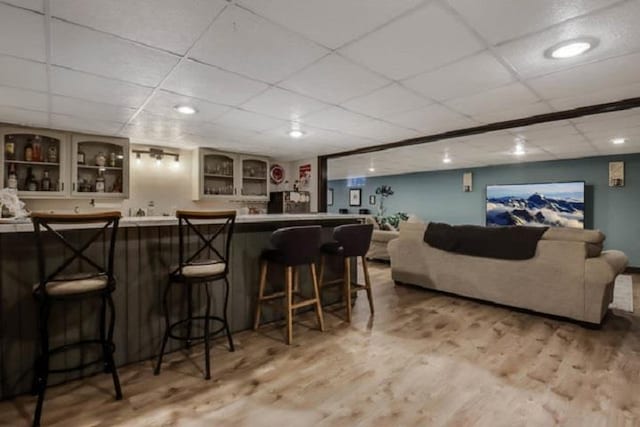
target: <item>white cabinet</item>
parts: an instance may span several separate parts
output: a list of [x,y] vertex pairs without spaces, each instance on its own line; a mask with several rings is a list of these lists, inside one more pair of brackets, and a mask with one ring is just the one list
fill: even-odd
[[193,168],[194,177],[193,200],[200,200],[259,201],[268,201],[269,195],[269,182],[268,177],[269,161],[265,158],[217,151],[209,149],[201,148],[194,151],[193,159],[194,163]]
[[129,198],[129,144],[128,139],[91,136],[92,135],[72,135],[72,154],[71,158],[72,170],[72,188],[71,192],[73,197],[110,198]]
[[3,189],[12,185],[17,186],[19,198],[32,199],[64,198],[69,196],[69,162],[67,161],[69,152],[69,135],[65,133],[45,130],[14,127],[0,127],[0,135],[3,142],[2,159],[1,165]]
[[0,170],[3,189],[16,183],[19,197],[25,199],[125,198],[129,197],[129,139],[103,137],[15,126],[0,126],[0,137],[3,143],[1,154]]

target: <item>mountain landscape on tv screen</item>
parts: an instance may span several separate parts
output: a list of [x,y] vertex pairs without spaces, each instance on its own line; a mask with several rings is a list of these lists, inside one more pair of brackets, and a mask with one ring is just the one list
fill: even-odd
[[544,184],[487,186],[487,205],[486,222],[487,226],[505,226],[516,225],[561,227],[584,228],[584,183],[560,183],[558,184]]

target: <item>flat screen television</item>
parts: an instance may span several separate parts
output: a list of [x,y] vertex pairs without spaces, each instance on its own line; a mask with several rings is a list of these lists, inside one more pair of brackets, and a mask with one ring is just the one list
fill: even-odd
[[487,185],[486,190],[486,226],[501,226],[516,225],[584,228],[584,182],[560,182],[556,183],[501,185]]

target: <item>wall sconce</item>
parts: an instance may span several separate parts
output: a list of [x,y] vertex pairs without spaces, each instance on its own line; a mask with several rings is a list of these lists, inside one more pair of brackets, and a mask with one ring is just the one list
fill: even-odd
[[147,149],[149,150],[139,150],[135,149],[131,151],[136,154],[136,163],[140,164],[141,154],[148,154],[152,158],[156,159],[156,164],[160,165],[162,160],[165,156],[174,157],[175,162],[179,162],[179,153],[166,152],[162,149],[152,148]]

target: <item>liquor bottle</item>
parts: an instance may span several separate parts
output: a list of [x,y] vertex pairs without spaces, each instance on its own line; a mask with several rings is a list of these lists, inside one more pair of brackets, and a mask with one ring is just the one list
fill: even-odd
[[109,167],[116,167],[116,154],[115,152],[111,152],[109,156]]
[[77,164],[82,165],[86,164],[85,163],[85,154],[84,152],[79,150],[77,154]]
[[40,188],[41,191],[51,191],[51,181],[49,177],[49,173],[48,170],[44,170],[43,175],[43,177],[41,181]]
[[6,139],[5,146],[5,159],[8,160],[15,160],[15,137],[12,135],[8,135]]
[[38,189],[38,184],[31,167],[29,167],[27,171],[27,176],[26,180],[25,187],[27,191],[37,191]]
[[33,161],[38,162],[42,161],[42,143],[41,138],[38,134],[34,137],[33,146],[32,144],[33,150],[32,155]]
[[24,151],[24,161],[28,162],[33,161],[33,148],[32,141],[29,137],[25,146]]
[[16,172],[15,168],[15,164],[11,163],[10,166],[8,175],[7,186],[10,189],[17,190],[18,188],[18,181]]
[[58,161],[58,150],[56,145],[52,143],[48,146],[47,153],[47,161],[51,163],[57,163]]
[[105,179],[102,171],[98,171],[98,177],[96,178],[95,191],[98,192],[105,192]]

